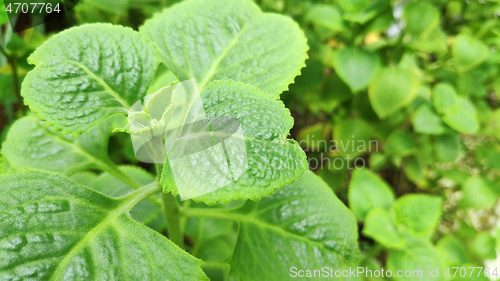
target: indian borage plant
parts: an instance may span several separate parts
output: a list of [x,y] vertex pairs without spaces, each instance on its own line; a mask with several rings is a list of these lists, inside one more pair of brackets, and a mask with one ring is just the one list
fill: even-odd
[[[307,49],[305,39],[296,24],[287,17],[262,13],[251,0],[220,1],[190,0],[169,8],[144,24],[139,33],[127,28],[105,24],[89,24],[67,30],[49,39],[30,56],[29,61],[37,67],[26,76],[22,86],[22,94],[26,103],[35,114],[22,118],[13,125],[1,150],[12,168],[0,178],[0,280],[203,280],[207,278],[201,266],[213,278],[231,275],[243,280],[280,280],[289,274],[290,267],[318,268],[326,266],[337,270],[352,264],[357,255],[357,230],[354,217],[319,178],[306,170],[305,155],[295,141],[286,138],[294,120],[278,99],[303,66]],[[196,78],[206,112],[238,119],[242,126],[248,158],[248,170],[238,179],[218,190],[179,204],[169,165],[158,165],[157,177],[136,167],[115,165],[107,153],[108,140],[114,129],[123,127],[131,105],[145,96],[161,61],[181,81]],[[238,234],[234,237],[231,220],[238,223]],[[226,205],[219,204],[246,199],[254,200]],[[160,234],[167,226],[169,240]],[[185,245],[184,237],[194,240]],[[96,170],[104,171],[101,175],[92,174]]]

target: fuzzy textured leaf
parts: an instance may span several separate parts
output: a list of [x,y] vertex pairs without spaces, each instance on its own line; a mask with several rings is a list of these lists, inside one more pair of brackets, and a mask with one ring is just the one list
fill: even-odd
[[69,29],[50,38],[29,57],[28,61],[36,66],[34,70],[29,73],[24,80],[21,93],[27,105],[49,126],[56,131],[61,130],[63,135],[72,134],[73,136],[88,132],[91,128],[114,114],[126,113],[133,103],[145,96],[155,74],[159,61],[155,48],[146,38],[129,28],[107,24],[90,24]]
[[[115,198],[121,197],[134,192],[134,188],[108,173],[102,173],[88,185],[91,188],[108,196]],[[143,200],[131,209],[130,216],[135,220],[141,223],[151,226],[153,226],[149,224],[155,221],[154,229],[161,230],[165,224],[165,220],[163,214],[162,209],[149,200]],[[140,168],[135,166],[120,166],[119,169],[130,177],[143,185],[151,184],[155,180],[155,176]],[[155,197],[157,203],[161,203],[159,196],[155,195],[149,197],[152,201]]]
[[128,211],[136,204],[146,197],[159,191],[155,185],[148,186],[124,197],[114,199],[79,185],[60,175],[54,173],[31,170],[8,172],[0,178],[0,279],[61,280],[207,280],[201,269],[202,262],[191,256],[161,235],[134,221],[128,216]]
[[238,240],[231,261],[231,274],[244,280],[252,281],[271,280],[282,280],[284,276],[289,276],[292,265],[302,268],[321,268],[325,266],[335,269],[343,269],[354,264],[358,254],[356,221],[353,215],[334,194],[330,188],[318,177],[308,170],[297,182],[278,191],[270,197],[263,198],[258,202],[248,202],[235,212],[240,224]]
[[9,131],[7,138],[2,148],[2,152],[9,161],[13,167],[27,167],[58,172],[70,175],[76,172],[87,169],[102,169],[112,163],[108,156],[107,150],[109,137],[111,133],[112,126],[114,119],[109,119],[93,128],[86,134],[78,136],[74,139],[70,137],[63,137],[58,132],[54,132],[42,125],[36,117],[32,115],[20,119],[15,122]]
[[152,19],[147,21],[140,31],[156,44],[160,51],[162,60],[176,75],[182,81],[195,78],[201,90],[213,80],[233,80],[252,85],[276,97],[287,88],[304,66],[308,48],[305,37],[295,22],[289,18],[281,15],[262,13],[257,5],[251,0],[221,0],[217,1],[191,0],[176,5],[157,15]]
[[[296,141],[287,139],[289,132],[293,125],[293,119],[288,111],[281,102],[254,87],[237,82],[229,81],[216,81],[207,86],[200,94],[203,101],[206,116],[229,116],[239,120],[243,133],[246,149],[246,154],[248,161],[248,169],[235,181],[217,190],[192,198],[197,202],[202,201],[208,204],[226,203],[232,200],[250,199],[257,200],[262,197],[271,195],[274,191],[288,184],[292,183],[302,175],[308,166],[305,154]],[[164,192],[172,190],[174,194],[178,194],[171,166],[167,160],[163,170],[161,183],[165,187]],[[216,171],[212,171],[211,174],[201,176],[203,182],[196,182],[198,189],[204,185],[208,187],[212,184],[211,180],[218,180],[214,176]],[[200,175],[194,174],[191,166],[186,165],[183,170],[182,178],[195,180],[200,179]],[[204,159],[197,159],[195,165],[201,166]]]

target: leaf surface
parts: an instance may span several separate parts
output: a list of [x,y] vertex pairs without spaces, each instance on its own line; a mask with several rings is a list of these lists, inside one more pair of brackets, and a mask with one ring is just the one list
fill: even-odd
[[442,238],[438,241],[436,245],[436,249],[441,256],[445,266],[453,267],[454,266],[463,266],[468,260],[466,251],[463,246],[461,242],[451,235],[447,235]]
[[366,236],[370,237],[380,243],[386,247],[391,248],[401,248],[405,243],[404,236],[400,234],[394,224],[388,211],[384,209],[379,208],[375,208],[370,211],[367,216],[365,220],[362,233]]
[[474,134],[479,130],[480,126],[478,118],[476,109],[469,99],[464,97],[459,97],[457,100],[457,107],[453,110],[448,111],[443,117],[443,121],[449,126],[455,130],[461,133],[468,134]]
[[20,119],[15,122],[9,131],[7,138],[2,148],[2,152],[9,161],[13,167],[27,167],[64,173],[70,175],[82,170],[94,168],[102,169],[112,162],[107,155],[108,141],[111,134],[113,119],[109,119],[93,128],[86,134],[78,136],[74,139],[69,137],[64,137],[58,132],[53,132],[41,124],[36,117],[32,115]]
[[[165,221],[162,210],[150,200],[143,200],[131,209],[130,216],[135,220],[139,222],[150,226],[155,229],[160,230],[164,227]],[[103,193],[108,196],[116,198],[124,196],[135,191],[135,189],[107,172],[100,175],[89,184],[89,187],[96,191]],[[155,176],[140,168],[135,166],[120,166],[119,169],[130,177],[143,185],[151,184],[155,180]],[[159,196],[156,201],[157,203],[161,202]],[[155,225],[150,225],[153,221]],[[152,195],[156,197],[158,195]],[[152,200],[154,197],[150,197]]]
[[464,207],[468,208],[487,209],[493,207],[497,203],[498,197],[491,189],[483,178],[475,176],[477,177],[470,177],[463,183],[462,190],[463,195],[460,203]]
[[[257,200],[262,197],[271,195],[274,191],[288,184],[292,183],[301,176],[308,165],[305,154],[296,141],[287,139],[290,130],[293,125],[293,119],[283,103],[249,85],[231,81],[216,81],[206,87],[200,94],[203,101],[206,116],[229,116],[239,120],[243,133],[244,149],[238,148],[234,151],[226,148],[225,152],[234,152],[235,157],[211,152],[205,157],[198,157],[199,154],[191,154],[192,161],[184,161],[180,166],[179,178],[175,178],[168,157],[162,173],[162,184],[165,188],[164,192],[172,191],[177,195],[179,190],[179,180],[199,190],[208,189],[219,183],[221,179],[225,177],[231,182],[223,187],[193,198],[197,202],[202,201],[208,204],[226,203],[232,200],[252,199]],[[238,178],[230,176],[240,172],[230,164],[225,171],[213,168],[218,164],[227,162],[222,160],[213,161],[219,157],[225,158],[229,164],[246,157],[248,168]],[[200,167],[208,167],[200,174]],[[235,136],[238,140],[241,136]]]
[[426,134],[438,135],[443,134],[446,130],[446,126],[441,119],[441,118],[434,110],[430,105],[426,104],[422,104],[416,109],[413,119],[413,126],[415,131],[419,133]]
[[345,158],[349,157],[354,158],[358,156],[366,153],[370,151],[370,126],[363,119],[359,118],[352,119],[346,119],[340,120],[335,126],[333,132],[333,137],[336,142],[336,148],[341,156]]
[[441,199],[435,196],[420,194],[416,195],[412,194],[398,198],[392,206],[390,210],[391,215],[397,227],[401,228],[411,234],[418,237],[423,236],[429,236],[437,225],[441,215]]
[[242,207],[234,212],[240,223],[238,239],[231,262],[231,274],[242,279],[251,281],[270,280],[280,280],[285,276],[289,276],[292,265],[302,268],[321,268],[325,266],[335,269],[343,269],[353,264],[358,256],[357,235],[357,229],[354,216],[334,194],[330,188],[318,177],[308,170],[297,182],[278,191],[270,197],[263,198],[258,202],[248,202]]
[[434,149],[439,160],[446,162],[454,162],[459,156],[462,149],[461,146],[461,142],[458,133],[454,132],[451,132],[446,134],[436,137],[434,144]]
[[305,66],[306,53],[308,49],[305,37],[296,23],[291,19],[282,15],[262,13],[257,5],[249,0],[224,0],[214,1],[192,0],[180,3],[164,11],[145,23],[140,32],[148,37],[160,50],[162,60],[177,76],[182,81],[195,78],[200,90],[210,83],[215,80],[233,80],[252,85],[276,97],[283,92],[299,73],[301,68]]
[[[411,240],[408,244],[406,248],[399,250],[390,250],[387,259],[386,264],[387,268],[393,272],[393,276],[395,280],[424,281],[429,281],[427,280],[438,281],[445,280],[441,271],[442,267],[441,261],[437,252],[429,242],[418,240]],[[429,277],[429,268],[434,269],[439,268],[440,270],[438,277]],[[404,272],[408,270],[411,273],[409,277],[404,276]],[[403,272],[399,277],[395,273],[399,270]]]
[[404,7],[403,18],[405,22],[405,30],[412,35],[417,36],[424,35],[430,33],[433,29],[437,27],[439,22],[439,12],[437,8],[432,4],[428,2],[418,1],[413,1],[408,3]]
[[466,35],[461,34],[456,37],[452,47],[452,54],[456,64],[459,71],[467,71],[477,67],[480,64],[487,58],[488,54],[488,47],[484,43],[477,39],[473,37]]
[[447,83],[438,83],[433,87],[432,92],[433,103],[436,110],[440,114],[444,114],[448,112],[453,111],[458,107],[458,99],[456,91],[454,87]]
[[0,178],[0,279],[65,280],[207,280],[201,269],[202,262],[191,256],[161,235],[134,221],[127,214],[132,207],[146,197],[160,191],[155,185],[147,186],[125,197],[114,199],[79,185],[60,175],[51,173],[25,169],[7,173]]
[[370,102],[373,109],[380,119],[384,119],[407,105],[416,97],[418,86],[418,78],[411,72],[403,69],[393,68],[386,68],[382,70],[370,84],[368,90]]
[[366,87],[373,78],[379,65],[379,60],[375,54],[356,47],[352,47],[348,48],[342,49],[336,53],[334,60],[334,66],[337,73],[346,83],[354,93]]
[[126,113],[133,103],[145,96],[155,74],[159,61],[155,48],[146,38],[129,28],[107,24],[89,24],[69,29],[52,37],[37,49],[28,59],[29,63],[37,66],[24,79],[21,93],[27,105],[45,122],[46,126],[52,126],[52,130],[62,131],[62,135],[71,134],[75,136],[87,132],[93,127],[112,115],[120,113]]
[[364,220],[369,211],[374,208],[380,208],[388,210],[391,206],[395,199],[395,195],[390,186],[377,175],[370,170],[360,169],[356,169],[353,174],[352,179],[349,185],[348,200],[349,198],[349,206],[359,220]]

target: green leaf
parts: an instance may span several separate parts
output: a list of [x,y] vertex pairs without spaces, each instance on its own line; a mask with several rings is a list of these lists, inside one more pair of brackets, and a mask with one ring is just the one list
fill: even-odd
[[459,157],[461,150],[461,143],[460,138],[458,134],[454,132],[451,132],[446,134],[436,137],[434,144],[434,149],[439,160],[446,162],[453,162]]
[[359,13],[369,5],[370,1],[366,0],[339,0],[338,3],[343,10],[355,13]]
[[410,234],[418,237],[423,236],[427,237],[432,234],[440,219],[442,205],[439,197],[421,194],[412,194],[410,195],[406,195],[397,199],[392,206],[390,210],[391,215],[397,227],[406,231]]
[[423,188],[427,187],[428,183],[427,183],[425,170],[423,169],[422,165],[417,157],[410,157],[404,167],[404,171],[407,178],[416,185],[421,188]]
[[70,179],[81,185],[88,187],[90,187],[92,184],[99,176],[93,172],[89,171],[83,171],[73,174],[74,175],[70,176]]
[[308,170],[297,182],[278,191],[270,197],[263,198],[258,202],[248,202],[241,208],[233,211],[240,223],[237,243],[231,261],[231,274],[243,280],[255,281],[268,280],[282,280],[284,276],[290,276],[290,267],[305,268],[321,268],[325,266],[335,269],[343,269],[350,266],[356,261],[358,253],[357,236],[357,228],[354,216],[335,196],[331,189],[318,177]]
[[[249,85],[231,81],[216,81],[207,86],[200,95],[204,102],[204,108],[206,116],[230,116],[240,121],[245,143],[248,168],[238,179],[231,178],[232,183],[211,192],[192,198],[196,202],[202,201],[208,204],[226,203],[232,200],[250,199],[257,200],[262,197],[271,195],[274,191],[288,184],[292,183],[302,175],[308,166],[305,154],[296,141],[287,139],[289,132],[293,125],[293,119],[283,103]],[[191,180],[190,185],[200,190],[210,190],[219,179],[220,173],[213,169],[201,178],[197,172],[203,159],[196,158],[191,166],[187,165],[183,167],[182,176],[186,179]],[[163,170],[161,183],[165,187],[164,192],[172,190],[174,194],[178,194],[178,186],[168,159],[169,155]],[[227,163],[231,163],[231,158],[226,158]],[[213,167],[212,163],[208,162],[206,164]],[[214,158],[218,155],[209,155]],[[232,170],[235,174],[239,171]]]
[[395,68],[384,68],[369,85],[368,90],[370,102],[374,111],[375,111],[379,118],[384,119],[407,105],[413,101],[417,94],[418,84],[418,79],[414,73],[406,70]]
[[489,53],[488,48],[484,43],[477,39],[468,35],[461,34],[456,37],[452,47],[452,53],[456,66],[459,71],[464,72],[475,68],[481,64],[487,58]]
[[62,130],[62,135],[71,134],[75,136],[87,132],[93,127],[114,114],[127,113],[132,104],[145,96],[156,71],[159,61],[154,46],[138,33],[129,28],[107,24],[90,24],[69,29],[50,38],[29,57],[28,62],[37,66],[24,79],[21,92],[26,104],[44,121],[46,126],[52,126],[52,130],[57,131]]
[[314,125],[306,127],[300,130],[297,136],[297,140],[300,146],[307,151],[314,152],[321,151],[328,148],[328,143],[325,134],[325,124],[319,123]]
[[[374,18],[385,10],[390,7],[390,0],[372,0],[368,1],[360,0],[357,1],[343,0],[346,6],[354,6],[353,11],[344,11],[343,18],[348,21],[355,22],[362,24],[364,24]],[[368,4],[360,11],[356,11],[361,8],[361,6],[363,2]],[[354,2],[354,5],[350,4],[350,2]]]
[[413,153],[416,149],[416,147],[413,139],[406,131],[400,130],[395,130],[387,137],[387,141],[384,147],[386,153],[398,156],[407,156]]
[[349,206],[358,219],[359,220],[363,220],[371,209],[376,208],[382,208],[388,210],[391,206],[395,199],[395,194],[388,184],[377,175],[371,171],[366,169],[356,169],[353,173],[351,183],[350,181],[348,196],[349,202]]
[[438,83],[433,87],[432,91],[432,95],[434,107],[439,114],[444,114],[449,112],[453,112],[458,106],[458,99],[457,94],[454,87],[447,83]]
[[474,238],[470,244],[470,249],[472,253],[478,257],[483,260],[493,260],[497,258],[496,251],[496,241],[489,232],[479,232]]
[[[109,173],[103,173],[88,186],[94,190],[111,197],[121,197],[133,192],[135,189]],[[153,228],[160,231],[164,228],[165,222],[164,217],[161,209],[151,201],[145,200],[140,202],[130,210],[130,217],[141,223],[148,225],[160,216],[159,222],[163,221],[163,224]],[[155,180],[155,176],[140,168],[135,166],[120,166],[119,169],[130,177],[143,185],[151,184]],[[159,196],[155,202],[161,202]]]
[[69,137],[63,137],[58,132],[54,132],[42,125],[35,116],[31,115],[20,119],[15,122],[9,131],[7,138],[2,148],[2,153],[9,161],[13,167],[28,167],[59,172],[69,175],[82,170],[91,169],[107,169],[107,167],[112,161],[108,158],[107,148],[112,126],[114,120],[110,119],[91,129],[87,134],[81,135],[73,139]]
[[440,239],[436,245],[436,249],[440,254],[444,263],[444,265],[449,267],[456,266],[463,266],[467,261],[467,255],[462,243],[452,236],[448,235]]
[[424,103],[417,108],[413,117],[413,126],[415,131],[419,133],[426,134],[438,135],[443,134],[446,130],[446,126],[441,119],[441,118],[434,110],[430,105]]
[[388,248],[401,248],[405,245],[405,240],[403,236],[399,233],[390,216],[389,212],[384,209],[379,208],[375,208],[370,211],[366,217],[363,228],[362,233],[366,236],[371,238]]
[[214,80],[233,80],[252,85],[264,91],[277,98],[288,86],[299,73],[301,68],[305,66],[306,53],[308,49],[305,36],[293,20],[282,15],[262,13],[257,5],[249,0],[223,0],[215,1],[193,0],[180,3],[164,11],[145,23],[140,32],[148,37],[160,50],[162,60],[176,75],[182,81],[195,78],[201,90]]
[[0,246],[0,279],[75,280],[145,280],[149,279],[170,280],[207,280],[200,268],[203,262],[189,255],[163,236],[133,221],[128,215],[128,211],[141,200],[161,190],[155,185],[147,186],[125,197],[114,199],[79,185],[60,175],[51,173],[32,170],[22,170],[8,173],[0,178]]
[[335,68],[335,70],[342,79],[349,86],[353,93],[355,93],[365,88],[373,78],[379,66],[379,59],[375,54],[356,47],[350,47],[339,50],[335,55],[333,64]]
[[356,118],[354,119],[341,119],[335,126],[333,132],[333,136],[336,148],[341,156],[345,158],[351,159],[355,158],[359,155],[364,154],[371,150],[370,145],[370,133],[369,135],[370,126],[364,121],[360,118]]
[[[467,263],[461,266],[459,271],[455,274],[457,275],[450,280],[453,281],[462,281],[466,280],[473,281],[491,281],[490,277],[496,279],[498,274],[497,267],[491,268],[485,267],[484,266],[484,263],[477,263],[473,264]],[[450,269],[450,277],[454,272],[458,269]],[[480,267],[484,267],[485,269],[480,271],[479,273]],[[465,270],[460,269],[464,268]],[[488,277],[485,276],[490,276]]]
[[462,198],[460,203],[464,207],[474,208],[481,209],[485,209],[493,207],[498,201],[498,196],[488,187],[486,182],[483,178],[479,177],[471,177],[463,183],[462,190]]
[[477,132],[480,127],[478,118],[476,110],[474,106],[468,99],[464,97],[460,97],[457,101],[457,108],[452,111],[448,111],[443,117],[443,121],[449,126],[455,130],[461,133],[468,134],[473,134]]
[[[387,269],[393,271],[393,277],[395,280],[408,281],[430,281],[428,280],[438,281],[445,280],[443,273],[443,268],[438,254],[429,242],[418,240],[409,240],[406,248],[399,250],[391,250],[389,251],[386,263]],[[435,270],[439,268],[439,272],[438,277],[429,277],[429,270]],[[405,271],[411,271],[410,277],[404,276]],[[395,273],[400,270],[404,273],[398,277]]]
[[432,4],[428,2],[420,1],[415,1],[408,3],[404,6],[403,19],[405,22],[405,31],[415,36],[425,35],[429,33],[438,26],[440,13],[436,7]]
[[6,158],[1,154],[0,155],[0,174],[6,173],[10,168],[10,164]]
[[337,7],[333,5],[323,4],[317,4],[308,9],[308,10],[304,17],[306,22],[312,22],[318,34],[325,33],[335,32],[342,31],[346,29],[341,13]]
[[85,3],[88,3],[95,7],[99,9],[110,13],[122,15],[126,15],[127,11],[129,7],[130,0],[85,0]]
[[5,5],[4,4],[3,0],[0,0],[0,26],[8,22],[9,20],[8,14],[7,14]]

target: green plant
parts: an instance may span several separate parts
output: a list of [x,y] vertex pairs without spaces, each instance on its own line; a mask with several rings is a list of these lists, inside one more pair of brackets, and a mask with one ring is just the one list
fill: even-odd
[[[0,176],[0,280],[78,280],[138,279],[169,280],[319,280],[318,275],[336,280],[498,280],[498,269],[489,260],[497,259],[500,186],[500,125],[499,92],[500,5],[498,1],[416,0],[128,0],[112,1],[82,0],[60,26],[47,25],[12,34],[7,23],[0,31]],[[169,153],[159,164],[139,163],[132,138],[155,133],[174,121],[176,104],[168,90],[194,77],[208,117],[226,115],[240,121],[249,161],[248,171],[228,186],[187,200],[186,183],[193,178],[192,190],[209,189],[217,183],[215,171],[201,180],[196,169],[184,168],[182,178],[176,177]],[[180,151],[203,148],[202,144],[186,142]],[[217,131],[211,126],[211,141],[216,144]],[[7,22],[0,2],[0,24]],[[234,159],[227,155],[221,163],[231,165]],[[143,98],[145,103],[137,110],[135,102]]]
[[[0,178],[1,205],[0,239],[4,245],[0,250],[0,279],[33,278],[37,280],[129,280],[135,278],[159,280],[204,280],[203,262],[196,257],[204,258],[207,275],[230,275],[247,280],[276,280],[289,274],[289,268],[277,266],[276,261],[339,268],[351,264],[357,257],[357,234],[354,217],[317,176],[307,171],[305,154],[295,141],[286,138],[294,122],[289,112],[278,99],[304,65],[307,49],[306,40],[297,25],[287,17],[264,13],[251,1],[216,1],[193,0],[171,7],[145,23],[139,33],[124,27],[107,24],[91,24],[69,29],[52,37],[39,47],[27,60],[36,67],[24,78],[22,86],[24,101],[36,115],[27,115],[13,124],[2,147],[2,153],[11,169]],[[157,177],[137,167],[115,165],[108,155],[108,140],[115,129],[128,131],[134,115],[126,117],[133,103],[145,96],[153,82],[168,87],[169,81],[153,81],[160,61],[180,80],[196,79],[207,116],[231,116],[241,121],[249,167],[240,178],[218,190],[181,202],[175,196],[178,192],[170,165],[157,164]],[[195,240],[185,244],[185,232]],[[239,223],[237,237],[233,222]],[[170,240],[159,234],[166,230]],[[97,177],[95,169],[105,172]],[[162,94],[161,90],[153,93],[153,97]],[[213,247],[211,243],[219,243],[222,247]],[[302,248],[299,254],[293,248]]]

